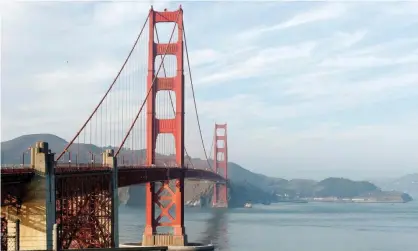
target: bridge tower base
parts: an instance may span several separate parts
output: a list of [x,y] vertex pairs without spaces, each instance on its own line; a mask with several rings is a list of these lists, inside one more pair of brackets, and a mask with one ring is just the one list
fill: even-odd
[[[168,251],[195,251],[199,250],[200,251],[214,251],[216,247],[212,244],[205,245],[198,243],[190,243],[186,246],[172,246],[162,245],[154,246],[156,251],[158,247],[162,247],[160,248],[165,250],[166,246]],[[140,243],[123,243],[125,244],[120,244],[119,248],[128,248],[143,247],[145,246]]]

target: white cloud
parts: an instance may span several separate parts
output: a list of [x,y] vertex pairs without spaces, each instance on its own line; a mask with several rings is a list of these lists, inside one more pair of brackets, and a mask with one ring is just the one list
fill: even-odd
[[13,20],[16,20],[24,16],[26,9],[24,6],[14,3],[16,2],[10,1],[1,1],[0,4],[1,8],[0,11],[0,15],[2,16],[6,16],[9,18],[16,18]]
[[297,15],[286,21],[282,23],[272,27],[266,28],[266,31],[269,31],[282,29],[309,23],[326,20],[334,19],[339,17],[346,12],[346,7],[348,6],[338,3],[330,3],[332,4],[327,3],[327,4],[306,12]]
[[[239,79],[246,79],[255,76],[279,75],[288,73],[296,69],[303,69],[312,61],[319,60],[313,56],[315,50],[322,47],[332,52],[338,52],[343,51],[361,41],[367,34],[367,30],[359,30],[354,32],[337,32],[329,37],[319,39],[315,41],[306,41],[299,43],[273,47],[246,47],[242,51],[228,50],[224,53],[218,52],[210,52],[217,55],[216,60],[218,61],[215,65],[217,66],[205,71],[198,72],[199,79],[197,83],[214,86],[219,85],[227,81]],[[339,66],[332,63],[337,59],[330,58],[327,52],[325,61],[321,64],[331,64],[333,68]],[[403,64],[407,60],[415,60],[412,58],[406,58],[398,62]],[[220,64],[219,61],[224,61],[231,63]],[[213,56],[209,55],[207,60],[211,60]]]
[[199,80],[199,84],[219,84],[226,81],[234,79],[235,80],[243,78],[248,78],[253,76],[270,74],[276,72],[277,68],[282,67],[282,64],[288,64],[294,60],[305,58],[309,58],[310,55],[315,46],[315,42],[305,42],[300,44],[288,46],[283,46],[261,49],[256,52],[254,56],[248,56],[247,58],[227,66],[224,70],[215,73],[211,72],[204,76]]
[[366,36],[367,32],[368,31],[362,30],[351,33],[341,32],[337,32],[337,36],[341,43],[340,46],[345,47],[349,47],[357,43],[363,39]]
[[108,62],[99,62],[84,69],[77,68],[63,67],[50,72],[41,73],[34,76],[34,81],[36,84],[32,87],[36,90],[49,92],[48,91],[54,92],[59,91],[67,92],[72,89],[85,89],[82,91],[89,93],[90,90],[102,90],[105,85],[110,85],[111,80],[116,76],[119,67],[121,67],[120,62]]
[[414,16],[418,15],[418,2],[408,1],[404,1],[406,2],[400,2],[390,6],[385,6],[382,8],[382,12],[386,14],[397,16],[403,16],[408,15]]
[[206,65],[211,63],[215,63],[218,60],[222,58],[222,53],[221,53],[210,48],[205,48],[207,49],[203,49],[195,51],[191,51],[190,54],[190,60],[192,63],[194,68],[202,65]]
[[108,27],[119,27],[124,24],[128,22],[132,21],[136,19],[140,16],[142,17],[147,15],[149,10],[149,5],[145,2],[128,2],[124,4],[120,4],[112,2],[107,3],[103,3],[95,6],[93,13],[93,22],[98,25]]
[[[282,88],[282,92],[277,93],[278,101],[288,95],[300,100],[299,102],[283,103],[279,101],[275,104],[270,101],[266,101],[260,96],[248,94],[240,94],[220,100],[201,102],[201,112],[207,116],[221,118],[225,120],[234,121],[238,124],[242,121],[256,119],[262,121],[274,121],[279,123],[288,119],[300,118],[324,114],[334,111],[343,110],[377,102],[388,99],[397,98],[401,95],[413,94],[414,89],[416,94],[418,94],[418,73],[406,75],[387,77],[370,81],[364,81],[356,82],[348,81],[339,83],[319,77],[315,78],[307,78],[311,81],[302,82]],[[244,108],[246,112],[242,112]]]
[[258,37],[262,35],[263,33],[268,32],[276,31],[293,27],[306,24],[320,21],[331,20],[339,17],[345,13],[347,6],[339,3],[327,3],[319,5],[320,6],[304,12],[298,14],[294,16],[288,20],[275,25],[258,27],[244,32],[238,35],[239,38],[244,39],[249,39]]
[[418,62],[418,54],[414,53],[413,54],[407,55],[403,57],[395,58],[397,59],[372,56],[338,56],[334,58],[327,59],[320,63],[319,66],[324,67],[331,68],[335,67],[348,68],[374,67],[382,66],[386,66],[400,64],[410,64]]
[[[397,48],[400,48],[408,46],[417,46],[418,48],[418,37],[413,36],[413,37],[402,38],[398,38],[388,41],[384,41],[377,44],[375,44],[350,51],[346,53],[342,53],[342,55],[346,55],[347,54],[355,56],[360,56],[375,55],[380,53],[384,53],[386,51],[390,51]],[[416,53],[416,50],[415,52],[412,53]]]

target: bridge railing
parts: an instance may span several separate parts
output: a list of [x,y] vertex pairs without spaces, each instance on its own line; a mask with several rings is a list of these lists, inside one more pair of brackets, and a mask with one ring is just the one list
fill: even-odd
[[[190,175],[186,175],[186,179],[192,179],[196,180],[209,179],[216,182],[223,183],[226,181],[221,180],[217,177],[219,174],[214,173],[212,169],[208,168],[196,168],[185,165],[184,168],[180,168],[172,167],[164,165],[154,165],[150,166],[142,165],[122,165],[118,167],[120,171],[138,170],[143,174],[145,178],[153,174],[148,172],[153,169],[157,169],[158,175],[161,175],[161,172],[167,172],[166,177],[171,177],[179,172],[186,172]],[[97,163],[91,164],[93,163],[80,164],[76,165],[60,164],[57,163],[56,168],[53,169],[57,175],[69,175],[78,173],[93,172],[111,172],[112,168],[110,165],[105,165]],[[42,173],[35,169],[28,166],[10,165],[4,165],[1,170],[1,174],[12,175],[17,175],[36,174],[42,176],[46,173]],[[206,174],[203,172],[208,172]]]
[[4,169],[2,168],[7,169],[15,169],[30,168],[30,165],[16,164],[1,164],[1,168]]
[[[129,246],[129,247],[108,248],[96,248],[80,249],[76,249],[78,250],[99,251],[164,251],[168,250],[168,246],[148,246],[134,247]],[[63,249],[60,251],[71,251],[76,250],[74,249]],[[32,251],[54,251],[52,250],[29,250]],[[133,244],[131,245],[136,245],[134,244]]]
[[[110,167],[108,165],[104,165],[101,163],[79,163],[57,162],[55,167],[58,168],[70,168],[79,169],[83,168],[92,169],[101,169]],[[172,165],[163,165],[165,164],[153,165],[150,166],[146,165],[122,164],[118,164],[118,167],[129,168],[135,169],[136,168],[178,168],[178,166]],[[3,169],[17,169],[19,170],[31,168],[31,166],[29,165],[15,164],[2,164],[1,167]],[[198,168],[192,167],[188,165],[184,165],[183,168],[188,169],[201,170],[212,171],[213,173],[213,169],[209,168]]]
[[19,174],[32,173],[33,171],[33,169],[29,167],[4,167],[6,168],[1,167],[1,174]]

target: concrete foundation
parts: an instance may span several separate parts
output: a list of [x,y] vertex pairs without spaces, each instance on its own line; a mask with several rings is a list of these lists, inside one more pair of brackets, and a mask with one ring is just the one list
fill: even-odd
[[[198,243],[190,243],[186,246],[164,246],[168,249],[165,250],[172,251],[213,251],[215,250],[215,246],[211,244],[207,245],[205,245]],[[120,244],[119,247],[124,248],[132,248],[145,247],[149,247],[147,246],[142,246],[142,243],[140,242],[138,243],[128,243]]]
[[143,239],[142,243],[146,246],[183,246],[187,245],[187,235],[178,235],[178,236],[170,234],[156,234],[151,236],[147,235],[143,235]]

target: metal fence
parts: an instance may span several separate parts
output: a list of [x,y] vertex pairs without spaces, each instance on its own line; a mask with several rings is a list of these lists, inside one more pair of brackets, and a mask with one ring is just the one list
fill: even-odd
[[[20,234],[20,220],[13,221],[7,220],[5,216],[1,216],[1,251],[16,251],[20,250],[20,242],[19,238]],[[147,247],[130,247],[108,248],[99,248],[79,249],[76,250],[97,251],[143,251],[148,250],[146,251],[157,250],[165,251],[169,248],[166,246],[153,246]],[[29,250],[31,251],[57,251],[55,250]],[[68,249],[64,251],[69,251]]]
[[[97,248],[77,249],[70,249],[60,250],[63,251],[73,251],[71,250],[78,251],[84,250],[87,251],[167,251],[169,247],[165,246],[151,246],[149,247],[145,246],[143,247],[129,247],[109,248]],[[27,251],[57,251],[55,250],[39,250],[33,249],[35,250],[24,250]],[[206,250],[204,249],[199,249],[202,250]],[[189,249],[184,249],[187,250]]]
[[2,216],[1,219],[1,250],[7,250],[8,243],[7,242],[7,221],[5,216]]
[[10,222],[5,218],[7,217],[2,216],[1,219],[1,250],[7,251],[12,250],[19,250],[19,240],[20,226],[20,222],[19,220],[12,222],[15,224],[10,224]]

